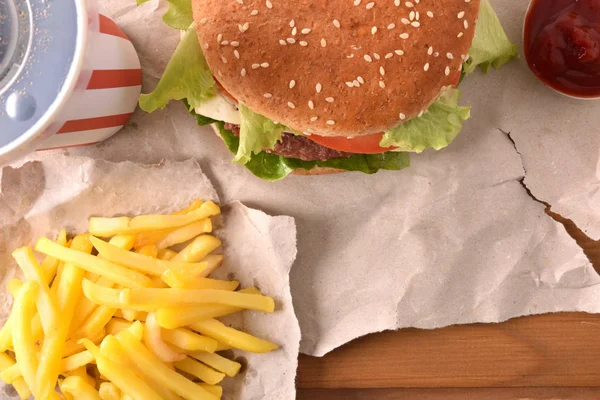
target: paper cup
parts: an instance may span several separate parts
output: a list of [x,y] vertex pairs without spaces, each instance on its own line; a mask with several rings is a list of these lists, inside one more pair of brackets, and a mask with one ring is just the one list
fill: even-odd
[[0,26],[0,37],[9,37],[8,41],[0,42],[0,164],[6,164],[33,151],[88,145],[97,143],[115,134],[129,119],[136,107],[142,84],[142,76],[139,59],[132,43],[116,23],[96,10],[96,2],[92,0],[62,0],[58,2],[43,0],[0,0],[0,19],[5,20]]

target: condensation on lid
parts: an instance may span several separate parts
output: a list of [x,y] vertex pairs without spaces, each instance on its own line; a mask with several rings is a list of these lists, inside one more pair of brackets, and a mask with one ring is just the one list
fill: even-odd
[[0,150],[20,137],[29,133],[32,128],[51,108],[65,84],[76,53],[78,30],[78,11],[81,7],[81,0],[0,0]]

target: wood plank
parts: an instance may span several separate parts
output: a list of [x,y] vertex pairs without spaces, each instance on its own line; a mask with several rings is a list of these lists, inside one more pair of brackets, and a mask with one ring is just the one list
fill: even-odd
[[304,356],[300,357],[297,384],[298,388],[388,388],[411,387],[546,387],[558,386],[571,387],[600,387],[600,316],[577,313],[567,313],[519,318],[500,324],[480,324],[450,327],[432,331],[409,329],[372,335],[359,339],[329,354],[321,359]]
[[322,399],[333,400],[482,400],[512,400],[517,399],[540,400],[572,399],[583,400],[596,400],[600,398],[600,388],[559,388],[552,387],[548,388],[492,388],[476,389],[472,388],[458,389],[358,389],[302,389],[298,390],[297,400],[318,400]]

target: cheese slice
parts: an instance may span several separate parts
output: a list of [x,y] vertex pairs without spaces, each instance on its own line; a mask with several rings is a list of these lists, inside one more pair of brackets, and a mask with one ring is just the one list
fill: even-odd
[[241,122],[238,108],[222,95],[219,92],[216,96],[208,100],[202,102],[201,105],[195,108],[195,113],[216,120],[234,124],[239,126]]

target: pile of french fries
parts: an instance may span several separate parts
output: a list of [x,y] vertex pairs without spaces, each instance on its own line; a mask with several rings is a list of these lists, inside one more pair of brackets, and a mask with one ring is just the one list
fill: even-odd
[[15,300],[10,316],[0,331],[0,379],[13,385],[21,399],[97,399],[108,400],[125,399],[155,400],[165,399],[214,400],[222,397],[222,387],[217,385],[226,377],[235,377],[242,365],[217,353],[232,348],[257,353],[269,352],[279,347],[275,344],[227,326],[216,319],[245,309],[274,312],[274,299],[262,295],[255,287],[238,290],[239,282],[207,278],[222,263],[223,255],[212,254],[221,246],[221,241],[212,234],[212,218],[221,212],[214,202],[197,200],[185,209],[170,215],[147,215],[130,218],[90,218],[89,233],[77,235],[69,241],[64,229],[55,242],[43,237],[36,242],[35,251],[46,256],[39,264],[31,247],[23,247],[12,253],[26,280],[12,279],[7,286]]

